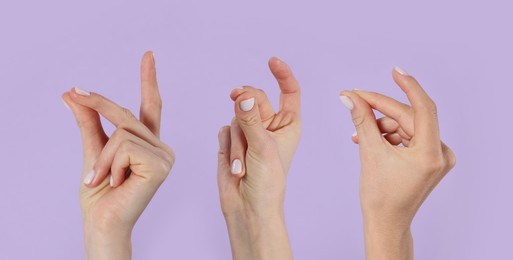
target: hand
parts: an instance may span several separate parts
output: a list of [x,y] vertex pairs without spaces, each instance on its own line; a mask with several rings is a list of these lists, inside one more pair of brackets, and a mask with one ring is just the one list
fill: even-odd
[[234,259],[291,259],[292,257],[284,221],[284,206],[286,179],[288,171],[299,141],[301,127],[300,122],[300,90],[299,85],[287,64],[276,58],[272,58],[269,62],[269,66],[281,89],[280,107],[279,112],[275,113],[268,99],[263,91],[248,87],[233,90],[230,96],[235,102],[235,117],[230,126],[223,127],[219,134],[220,149],[218,159],[218,181],[222,210],[228,226]]
[[[353,136],[353,141],[359,143],[361,162],[360,193],[364,223],[367,259],[413,259],[413,249],[410,225],[417,211],[430,193],[455,164],[455,155],[440,139],[436,105],[424,91],[417,81],[403,70],[396,67],[393,73],[394,80],[406,94],[412,106],[407,105],[380,94],[360,90],[344,91],[341,95],[342,102],[350,109],[357,134]],[[372,109],[380,112],[386,116],[376,120]]]
[[[159,139],[161,108],[161,101],[157,84],[154,58],[152,52],[146,52],[142,60],[141,69],[141,86],[142,100],[139,120],[128,110],[98,94],[75,88],[63,95],[63,100],[73,112],[81,132],[83,147],[83,184],[80,188],[80,200],[84,224],[86,255],[87,259],[129,259],[131,255],[131,232],[137,220],[169,173],[175,158],[172,150]],[[115,131],[109,139],[104,132],[100,120],[99,113],[116,126]]]

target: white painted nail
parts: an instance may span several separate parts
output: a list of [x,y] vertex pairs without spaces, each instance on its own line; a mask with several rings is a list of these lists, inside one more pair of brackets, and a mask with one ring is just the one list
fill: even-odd
[[112,175],[110,177],[109,183],[112,188],[114,185],[114,181]]
[[68,104],[64,101],[65,100],[61,98],[62,101],[67,108],[67,109],[71,110],[71,109]]
[[352,135],[352,137],[357,137],[357,132],[355,131]]
[[90,94],[90,92],[79,88],[77,87],[74,88],[76,93],[83,96],[89,96]]
[[251,110],[254,106],[254,101],[256,100],[253,98],[251,98],[240,102],[240,106],[241,110],[246,112]]
[[95,174],[94,170],[91,170],[85,177],[83,182],[85,182],[83,183],[87,185],[91,183],[92,183],[92,182],[94,178]]
[[354,105],[352,101],[346,96],[339,96],[340,99],[343,104],[347,109],[352,110],[354,107]]
[[236,87],[233,89],[243,90],[245,88],[241,87]]
[[231,172],[233,174],[238,174],[242,173],[242,164],[240,160],[239,159],[235,159],[232,163]]
[[409,76],[408,72],[407,72],[403,69],[399,67],[396,66],[394,69],[396,71],[400,74],[404,76]]

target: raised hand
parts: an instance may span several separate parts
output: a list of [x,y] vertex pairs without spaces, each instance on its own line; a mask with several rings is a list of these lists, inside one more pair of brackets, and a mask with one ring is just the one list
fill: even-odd
[[[436,105],[413,77],[400,68],[396,68],[393,73],[394,80],[406,94],[412,106],[406,105],[384,95],[360,90],[344,91],[340,97],[344,105],[351,110],[352,118],[357,131],[353,138],[354,142],[359,143],[361,164],[360,193],[364,224],[366,251],[367,259],[413,259],[413,241],[410,230],[411,223],[418,209],[434,188],[455,164],[455,155],[440,139]],[[376,120],[372,109],[380,112],[386,116]]]
[[222,127],[219,133],[220,148],[218,158],[218,182],[222,209],[229,230],[233,259],[291,259],[292,257],[284,220],[284,206],[286,179],[290,165],[298,144],[301,130],[300,115],[300,90],[299,85],[287,64],[275,57],[269,60],[269,66],[281,89],[280,106],[278,113],[275,113],[268,99],[263,91],[247,86],[243,88],[233,90],[230,96],[235,101],[235,117],[232,121],[231,126]]
[[[162,104],[157,84],[155,62],[152,52],[147,52],[143,57],[141,65],[141,93],[142,99],[139,120],[131,112],[100,95],[77,88],[63,94],[62,99],[74,114],[82,136],[84,163],[82,173],[83,184],[80,188],[80,202],[83,215],[86,253],[86,259],[129,259],[131,255],[131,232],[137,220],[144,210],[159,187],[168,175],[173,165],[175,156],[172,150],[159,139],[161,110]],[[100,114],[116,126],[115,132],[109,137],[104,133],[100,120]]]

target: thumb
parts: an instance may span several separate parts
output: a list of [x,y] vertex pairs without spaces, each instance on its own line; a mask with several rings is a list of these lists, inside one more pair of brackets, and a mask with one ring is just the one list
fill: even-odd
[[262,150],[266,144],[267,138],[268,136],[265,128],[262,123],[257,102],[255,102],[255,97],[251,96],[251,93],[247,92],[240,95],[235,101],[235,112],[238,123],[244,134],[247,140],[248,148],[254,149],[258,151]]
[[349,91],[345,91],[340,94],[340,99],[344,106],[351,111],[352,120],[357,132],[358,140],[361,146],[365,147],[369,146],[374,148],[376,144],[382,143],[382,136],[380,131],[377,125],[375,116],[373,111],[369,104],[364,100],[360,96],[354,92]]
[[99,115],[96,111],[72,101],[68,93],[64,93],[61,98],[73,113],[81,133],[83,149],[84,162],[87,164],[92,163],[99,155],[108,139],[102,127]]

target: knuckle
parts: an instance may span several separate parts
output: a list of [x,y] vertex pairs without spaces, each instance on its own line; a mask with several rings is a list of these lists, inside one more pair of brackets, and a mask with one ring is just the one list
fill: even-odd
[[153,107],[158,109],[162,109],[163,104],[160,96],[153,98],[152,99],[145,102],[144,105],[149,107]]
[[438,113],[438,111],[436,103],[430,99],[428,100],[427,100],[421,104],[420,108],[425,111],[430,113],[431,114],[435,116],[435,118],[437,117]]
[[122,115],[124,120],[131,120],[135,119],[135,116],[133,114],[128,108],[122,107],[121,109]]
[[103,161],[101,159],[97,160],[97,161],[92,168],[93,171],[97,174],[103,170],[104,168]]
[[442,155],[437,154],[430,156],[425,156],[422,160],[421,158],[420,164],[421,168],[426,172],[435,174],[439,174],[443,172],[444,172],[445,166],[446,164],[444,159]]
[[94,120],[90,120],[79,118],[75,118],[76,123],[79,129],[95,129],[96,127],[96,122]]
[[160,160],[160,162],[158,166],[159,167],[159,171],[164,177],[168,175],[171,169],[172,165],[170,161],[166,160]]
[[110,138],[110,140],[119,141],[117,142],[128,139],[128,133],[125,129],[121,128],[117,128],[113,133]]
[[230,154],[226,154],[228,153],[223,149],[219,148],[221,149],[218,149],[218,159],[223,159],[224,161],[225,157],[230,156]]
[[170,170],[174,164],[176,160],[176,156],[174,152],[171,148],[169,148],[170,152],[167,157],[167,161],[169,164],[168,169]]
[[456,166],[457,160],[455,154],[449,149],[448,149],[445,154],[446,161],[447,163],[447,167],[449,170],[453,168],[454,168],[455,164]]
[[132,150],[133,144],[130,140],[122,140],[120,144],[118,150],[119,151],[123,153],[128,153]]
[[[93,107],[98,108],[103,106],[105,102],[105,98],[104,97],[100,95],[96,95],[97,98],[93,98],[91,99],[93,104],[92,103]],[[94,96],[93,94],[92,96]]]
[[160,154],[160,156],[166,163],[166,167],[164,168],[168,171],[171,169],[175,162],[176,156],[172,148],[165,144],[162,144],[162,148],[158,150]]
[[[218,133],[218,139],[220,140],[224,138],[228,133],[229,135],[230,130],[230,126],[224,126],[221,128],[220,129]],[[236,122],[236,120],[235,116],[232,120],[232,125],[235,120]]]
[[250,127],[258,125],[260,122],[261,124],[260,119],[257,113],[254,113],[238,118],[239,123],[242,125],[248,126]]
[[164,158],[168,158],[174,162],[174,159],[176,156],[172,148],[167,145],[163,143],[162,144],[162,149],[164,150],[165,154]]
[[153,164],[157,173],[154,177],[158,182],[162,182],[166,179],[170,172],[173,165],[173,163],[172,162],[167,160],[168,159],[161,159],[159,160]]
[[355,127],[358,128],[365,124],[367,119],[366,118],[364,115],[360,114],[355,114],[352,116],[352,120]]
[[153,102],[154,105],[160,108],[162,108],[163,102],[162,103],[162,99],[159,95]]
[[264,90],[260,89],[258,89],[256,90],[258,95],[259,95],[263,98],[267,98],[267,95]]

